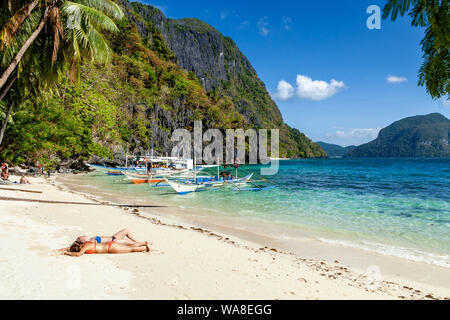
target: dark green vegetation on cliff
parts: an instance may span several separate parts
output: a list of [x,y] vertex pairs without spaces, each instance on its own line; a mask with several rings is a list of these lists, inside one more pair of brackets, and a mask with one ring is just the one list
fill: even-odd
[[[322,149],[297,130],[285,125],[278,109],[252,67],[230,38],[223,37],[212,27],[196,19],[166,20],[159,10],[142,4],[120,1],[127,16],[123,21],[115,21],[119,29],[118,33],[104,32],[105,38],[113,51],[111,64],[103,65],[92,62],[82,64],[80,82],[72,83],[64,78],[53,88],[46,90],[36,97],[23,100],[13,115],[5,134],[5,139],[0,147],[0,156],[13,163],[33,163],[38,160],[51,167],[57,167],[61,161],[71,158],[91,159],[96,156],[111,157],[116,152],[122,152],[129,142],[131,152],[144,153],[154,144],[156,152],[169,153],[174,145],[170,142],[171,132],[178,128],[192,129],[194,120],[203,120],[203,128],[255,128],[280,129],[281,148],[280,157],[315,157],[326,156]],[[5,99],[0,106],[0,119],[3,123],[6,107],[11,101]],[[192,53],[184,51],[178,47],[183,47]],[[160,22],[167,23],[167,30]],[[0,20],[0,27],[4,22]]]
[[178,65],[185,70],[195,73],[208,95],[215,98],[231,100],[236,110],[245,117],[247,123],[253,128],[280,129],[281,155],[287,157],[322,157],[326,156],[324,151],[303,134],[285,124],[278,108],[268,93],[264,83],[259,79],[256,72],[248,60],[239,49],[231,38],[224,36],[211,26],[200,20],[187,18],[178,20],[167,19],[161,11],[155,8],[136,2],[131,3],[126,0],[120,1],[127,10],[130,19],[136,23],[142,36],[146,36],[154,32],[148,28],[149,22],[162,34],[169,48],[176,56]]
[[316,143],[321,146],[323,150],[327,153],[328,157],[342,157],[348,152],[356,148],[356,146],[353,146],[343,147],[339,145],[326,143],[321,141]]
[[345,157],[450,157],[450,149],[449,145],[450,137],[450,120],[438,113],[435,113],[423,116],[417,116],[406,118],[396,122],[380,131],[378,138],[376,140],[360,146],[346,154]]

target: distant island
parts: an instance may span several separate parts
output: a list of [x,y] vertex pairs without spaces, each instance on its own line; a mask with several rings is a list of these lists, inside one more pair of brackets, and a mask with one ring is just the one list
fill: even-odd
[[343,147],[339,145],[327,143],[326,142],[318,141],[320,142],[316,142],[316,144],[320,145],[325,152],[327,153],[328,157],[333,158],[342,157],[347,153],[352,150],[356,148],[356,146],[353,146]]
[[[400,120],[381,130],[377,139],[373,141],[355,148],[346,153],[344,157],[352,158],[361,157],[450,157],[450,149],[449,145],[450,135],[450,120],[441,114],[437,113],[427,115],[410,117]],[[326,147],[322,146],[327,153]]]

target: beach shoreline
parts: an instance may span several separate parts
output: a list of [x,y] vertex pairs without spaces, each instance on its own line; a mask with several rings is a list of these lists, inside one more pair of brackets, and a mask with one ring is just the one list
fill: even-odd
[[[349,267],[343,259],[332,261],[325,255],[320,259],[279,249],[275,243],[268,243],[263,246],[253,238],[211,226],[205,227],[200,223],[190,223],[173,215],[166,216],[148,213],[148,210],[111,207],[104,203],[99,206],[74,204],[70,205],[1,200],[2,215],[0,223],[8,240],[5,248],[0,249],[2,258],[1,270],[6,276],[2,295],[4,299],[39,298],[56,299],[102,299],[106,298],[127,299],[433,299],[444,299],[450,297],[450,288],[445,284],[447,270],[437,268],[436,280],[442,280],[439,285],[433,281],[419,281],[408,279],[405,274],[430,267],[408,261],[404,262],[405,273],[397,275],[386,275],[382,265],[381,270]],[[152,241],[156,251],[146,254],[124,255],[100,255],[72,258],[56,254],[54,250],[68,245],[78,235],[110,234],[124,227],[132,230],[139,239]],[[33,184],[26,187],[44,192],[39,194],[0,190],[1,196],[5,197],[97,203],[101,201],[94,196],[71,190],[59,179],[31,178]],[[67,277],[75,273],[75,280],[81,278],[80,282],[68,286]],[[17,268],[12,268],[15,259],[23,259]],[[30,281],[29,277],[36,278],[36,272],[40,281]],[[40,230],[44,230],[45,236],[39,237]],[[158,208],[153,208],[151,212],[158,212]],[[53,266],[48,271],[45,266]]]
[[[141,214],[146,214],[152,218],[165,219],[170,218],[178,224],[188,225],[235,237],[239,239],[251,242],[263,247],[273,247],[280,251],[286,252],[300,257],[331,262],[338,261],[356,269],[361,273],[366,272],[375,266],[383,276],[402,276],[414,281],[450,288],[450,268],[437,265],[433,263],[418,260],[413,257],[398,256],[389,252],[380,252],[361,247],[354,241],[342,241],[328,233],[317,234],[302,227],[287,228],[287,226],[274,225],[275,221],[264,221],[240,219],[236,216],[228,216],[229,212],[225,214],[217,214],[217,210],[213,211],[198,206],[192,207],[186,207],[183,202],[165,202],[165,198],[147,191],[148,197],[142,197],[131,196],[126,192],[118,199],[116,194],[107,189],[103,190],[92,188],[91,184],[79,179],[84,176],[63,175],[58,178],[59,182],[73,191],[83,195],[87,194],[98,201],[107,201],[115,203],[145,203],[149,201],[153,204],[164,206],[160,208],[142,208]],[[185,199],[183,195],[176,199]]]

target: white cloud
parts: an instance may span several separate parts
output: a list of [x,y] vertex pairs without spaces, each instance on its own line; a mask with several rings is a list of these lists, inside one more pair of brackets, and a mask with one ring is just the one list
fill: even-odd
[[249,25],[250,24],[249,21],[245,21],[247,20],[243,21],[239,26],[238,29],[246,29]]
[[401,77],[392,75],[388,75],[386,78],[386,81],[389,83],[401,83],[406,82],[408,81],[406,77]]
[[297,82],[297,94],[299,98],[303,99],[307,99],[315,101],[323,100],[331,97],[335,95],[340,89],[345,88],[345,84],[341,81],[337,81],[333,79],[328,83],[326,81],[318,80],[312,80],[310,77],[302,75],[297,75],[296,84]]
[[227,18],[229,13],[227,12],[229,11],[223,11],[221,12],[220,13],[220,19],[224,20],[225,19]]
[[329,138],[336,138],[345,140],[360,139],[368,139],[373,140],[377,138],[379,133],[382,128],[339,128],[341,129],[333,133],[328,133],[326,136]]
[[264,17],[259,19],[258,24],[259,33],[264,36],[267,36],[269,34],[270,30],[268,29],[269,23],[267,21],[268,17],[266,16]]
[[273,98],[277,100],[284,101],[286,101],[290,99],[294,96],[294,87],[289,83],[283,80],[282,80],[278,82],[277,92],[273,94]]
[[445,107],[450,107],[450,99],[444,97],[444,98],[441,99],[442,105]]
[[289,31],[290,29],[291,31],[292,18],[288,17],[283,17],[282,20],[283,25],[285,30]]

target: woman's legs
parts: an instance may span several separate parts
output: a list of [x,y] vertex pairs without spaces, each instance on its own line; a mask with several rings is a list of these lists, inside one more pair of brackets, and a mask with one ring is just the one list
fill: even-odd
[[120,240],[127,240],[124,238],[128,238],[129,239],[133,242],[137,242],[134,238],[132,234],[130,233],[128,229],[124,229],[120,231],[113,235],[114,238]]
[[135,242],[131,244],[127,244],[127,246],[132,247],[138,247],[145,246],[150,242],[145,241],[147,242]]
[[109,253],[114,254],[118,254],[133,253],[150,251],[150,247],[148,243],[149,242],[140,243],[140,245],[134,245],[130,246],[124,245],[116,242],[112,244],[109,250]]

